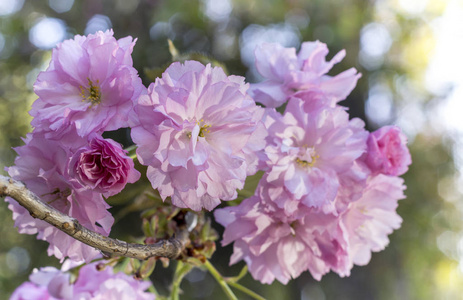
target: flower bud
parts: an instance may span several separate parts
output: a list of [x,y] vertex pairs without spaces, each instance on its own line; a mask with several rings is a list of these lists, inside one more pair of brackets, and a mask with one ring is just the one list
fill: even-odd
[[110,139],[105,139],[94,134],[88,145],[77,150],[71,160],[69,169],[70,175],[76,179],[81,184],[94,190],[102,193],[106,196],[114,195],[120,192],[128,182],[132,183],[136,181],[140,178],[140,173],[134,167],[133,160],[127,156],[125,151],[121,147],[121,145]]

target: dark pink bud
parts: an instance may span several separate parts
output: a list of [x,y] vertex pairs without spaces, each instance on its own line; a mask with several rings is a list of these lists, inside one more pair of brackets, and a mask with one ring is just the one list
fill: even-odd
[[405,173],[408,169],[408,167],[411,163],[411,157],[406,144],[408,139],[406,137],[397,126],[384,126],[369,135],[367,142],[368,147],[366,157],[366,163],[372,171],[394,176],[399,176]]
[[140,173],[134,168],[134,164],[132,159],[126,155],[126,151],[121,148],[121,145],[110,139],[105,139],[95,135],[90,141],[88,146],[80,148],[74,155],[70,164],[70,175],[80,182],[83,185],[108,196],[114,195],[118,193],[124,188],[127,183],[132,183],[136,181],[140,178]]

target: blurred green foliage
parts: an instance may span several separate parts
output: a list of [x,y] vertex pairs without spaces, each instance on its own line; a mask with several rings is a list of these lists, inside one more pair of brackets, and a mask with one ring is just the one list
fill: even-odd
[[[113,28],[117,38],[129,35],[138,38],[133,55],[134,64],[147,86],[155,73],[169,64],[171,57],[167,40],[171,39],[181,53],[203,53],[215,58],[226,66],[230,74],[246,76],[251,80],[257,80],[244,64],[240,52],[245,42],[243,33],[253,28],[288,28],[299,42],[318,39],[328,44],[331,55],[344,48],[347,52],[346,58],[334,68],[332,75],[351,67],[359,69],[363,75],[357,87],[343,104],[348,106],[352,116],[365,119],[371,131],[379,125],[365,115],[365,103],[373,85],[381,83],[392,93],[394,106],[390,122],[396,121],[401,107],[414,100],[423,111],[440,100],[425,90],[422,79],[434,41],[429,29],[429,23],[440,15],[443,7],[437,0],[429,2],[422,16],[408,14],[398,7],[397,1],[336,0],[249,0],[217,1],[107,0],[63,1],[73,5],[69,10],[59,13],[55,1],[25,1],[19,10],[13,13],[0,15],[0,36],[5,41],[0,49],[0,164],[2,168],[13,164],[15,154],[11,147],[22,145],[21,139],[30,130],[28,110],[35,97],[31,88],[39,71],[46,69],[50,56],[50,49],[39,49],[30,42],[30,29],[43,18],[57,18],[65,23],[66,38],[95,29]],[[410,138],[413,164],[405,177],[407,199],[400,201],[399,212],[404,221],[401,229],[390,235],[391,242],[385,251],[373,255],[368,266],[353,268],[350,278],[340,278],[335,274],[328,274],[318,283],[307,272],[285,286],[277,282],[269,286],[253,281],[250,275],[245,276],[243,284],[269,299],[455,299],[462,295],[463,278],[458,266],[457,244],[461,236],[463,217],[455,205],[462,197],[455,185],[457,172],[452,155],[453,143],[452,138],[432,129],[428,119],[423,127]],[[34,236],[18,235],[6,205],[0,205],[0,297],[7,297],[20,283],[26,280],[33,268],[49,265],[59,266],[59,261],[46,255],[47,243],[35,240]],[[360,64],[360,35],[364,27],[372,22],[383,24],[390,30],[392,43],[379,64]],[[114,226],[112,236],[127,240],[141,234],[141,223],[136,203],[124,210],[125,201],[136,199],[136,194],[112,199],[113,212],[123,217],[123,221]],[[187,275],[181,286],[184,292],[182,299],[222,299],[224,295],[212,277],[203,271],[196,269]],[[229,267],[227,262],[233,249],[229,246],[217,250],[211,261],[224,276],[237,276],[244,263]],[[165,295],[172,281],[173,269],[157,264],[152,278],[157,289]],[[225,4],[216,16],[210,12],[212,2]],[[403,95],[403,85],[413,92]],[[245,295],[236,292],[240,299],[247,299]],[[19,3],[23,1],[5,0]]]

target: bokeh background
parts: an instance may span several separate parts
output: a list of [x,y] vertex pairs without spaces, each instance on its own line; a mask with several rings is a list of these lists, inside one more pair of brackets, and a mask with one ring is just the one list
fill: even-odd
[[[307,272],[285,286],[277,282],[272,285],[261,285],[247,275],[242,283],[269,299],[461,299],[463,292],[463,78],[463,1],[451,0],[161,0],[85,0],[0,0],[0,173],[6,175],[3,167],[12,165],[15,155],[11,147],[22,145],[21,138],[30,130],[28,110],[35,97],[32,87],[38,73],[47,67],[53,47],[59,42],[75,35],[113,28],[117,38],[129,35],[139,38],[133,54],[134,63],[147,86],[150,81],[143,70],[165,66],[171,60],[166,39],[171,39],[181,52],[199,52],[209,54],[226,65],[230,73],[245,76],[249,82],[260,80],[253,67],[253,48],[261,42],[276,42],[296,48],[304,41],[319,40],[327,44],[330,50],[330,57],[345,48],[348,56],[329,73],[336,74],[353,66],[363,74],[355,90],[342,105],[348,106],[351,116],[365,119],[369,131],[388,124],[398,124],[408,137],[414,163],[405,177],[407,199],[400,201],[398,212],[404,220],[401,228],[390,236],[391,243],[385,251],[374,254],[368,266],[354,268],[349,279],[330,273],[317,283]],[[46,255],[47,243],[36,240],[34,236],[18,235],[6,205],[0,203],[0,299],[6,299],[19,284],[27,279],[33,268],[49,265],[59,266],[59,261]],[[182,299],[220,299],[225,297],[210,275],[195,269],[180,286],[185,292]],[[211,260],[225,276],[237,275],[243,264],[228,268],[229,247],[217,251]],[[160,292],[166,292],[171,280],[172,268],[167,269],[157,266],[153,280]],[[116,225],[112,235],[121,238],[140,232],[136,212],[126,218],[133,218],[133,228],[125,225],[124,230]],[[240,299],[247,299],[245,295],[236,292]]]

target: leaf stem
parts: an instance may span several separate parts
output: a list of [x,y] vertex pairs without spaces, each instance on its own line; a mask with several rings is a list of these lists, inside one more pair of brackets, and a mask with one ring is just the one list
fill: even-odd
[[177,300],[179,299],[180,289],[180,285],[185,275],[186,275],[195,267],[190,264],[186,264],[179,260],[178,262],[177,260],[177,265],[173,280],[172,287],[171,298],[169,298],[173,300]]
[[205,261],[204,265],[211,274],[217,281],[226,295],[227,295],[228,299],[232,300],[236,300],[238,299],[234,294],[222,276],[208,260]]
[[251,297],[258,300],[267,300],[253,291],[247,288],[236,282],[232,281],[227,281],[229,285],[245,293]]

